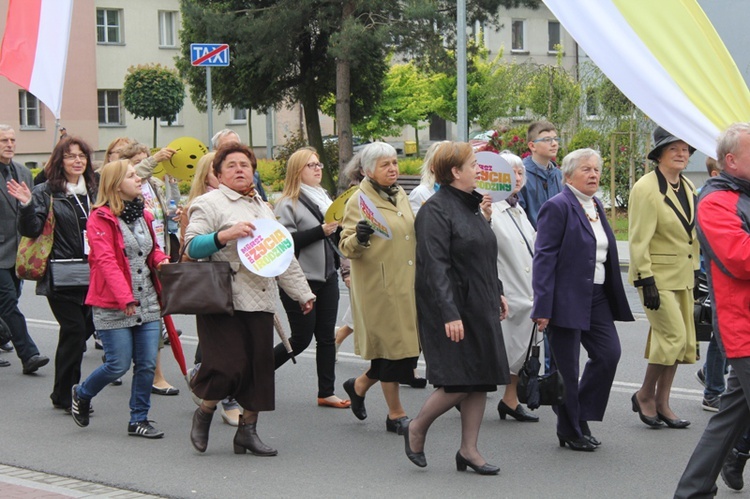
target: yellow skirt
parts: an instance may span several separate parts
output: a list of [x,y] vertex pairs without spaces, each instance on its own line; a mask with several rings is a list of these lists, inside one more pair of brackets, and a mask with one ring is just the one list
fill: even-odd
[[[650,323],[650,328],[644,356],[651,364],[670,365],[677,363],[692,364],[696,362],[696,338],[693,314],[693,293],[691,289],[682,290],[659,290],[659,294],[661,303],[659,309],[655,311],[644,307],[646,315]],[[642,289],[638,288],[642,303],[643,299]]]

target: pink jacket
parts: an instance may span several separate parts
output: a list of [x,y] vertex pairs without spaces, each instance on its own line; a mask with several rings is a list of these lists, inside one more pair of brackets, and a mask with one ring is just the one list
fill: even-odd
[[[117,219],[106,205],[93,210],[87,222],[87,232],[90,249],[88,260],[90,268],[90,284],[85,304],[104,308],[125,310],[128,303],[134,302],[131,273],[128,258],[126,257],[124,240]],[[147,262],[157,294],[162,290],[155,274],[157,264],[170,258],[159,249],[158,245],[154,244],[147,258]],[[144,211],[144,216],[153,240],[156,238],[152,228],[153,217],[148,211]]]

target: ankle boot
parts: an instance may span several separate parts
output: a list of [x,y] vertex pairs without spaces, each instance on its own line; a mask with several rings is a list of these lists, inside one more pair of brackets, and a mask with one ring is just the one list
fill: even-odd
[[723,465],[721,472],[722,478],[729,488],[739,491],[744,487],[743,471],[750,454],[738,452],[737,450],[733,448],[727,457]]
[[208,442],[209,431],[212,418],[216,408],[215,408],[209,413],[204,412],[199,406],[193,416],[190,438],[193,446],[201,453],[206,451]]
[[248,423],[240,419],[238,428],[234,440],[234,454],[243,454],[248,450],[253,454],[259,456],[276,456],[278,451],[264,444],[260,439],[257,434],[256,428],[257,422]]

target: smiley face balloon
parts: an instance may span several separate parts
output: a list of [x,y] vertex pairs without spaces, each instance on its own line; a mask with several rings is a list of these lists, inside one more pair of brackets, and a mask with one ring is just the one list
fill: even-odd
[[[165,166],[164,167],[165,162],[159,162],[155,167],[152,172],[152,176],[159,178],[162,181],[166,173]],[[150,148],[150,155],[153,156],[160,151],[160,148]]]
[[167,147],[177,151],[172,156],[170,160],[159,163],[164,169],[165,173],[181,180],[191,181],[194,175],[196,166],[199,159],[208,152],[208,148],[199,140],[192,137],[181,137],[170,143]]

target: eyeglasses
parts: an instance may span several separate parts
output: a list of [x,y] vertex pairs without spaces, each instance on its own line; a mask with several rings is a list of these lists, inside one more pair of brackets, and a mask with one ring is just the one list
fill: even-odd
[[560,143],[560,137],[543,137],[545,138],[541,138],[531,141],[534,143],[544,142],[545,143],[550,144],[554,141],[555,142]]
[[88,157],[84,154],[64,154],[63,157],[64,160],[73,160],[78,159],[82,161],[86,161]]
[[314,168],[324,169],[324,164],[317,162],[319,163],[309,163],[305,165],[308,168],[312,170],[316,169]]

